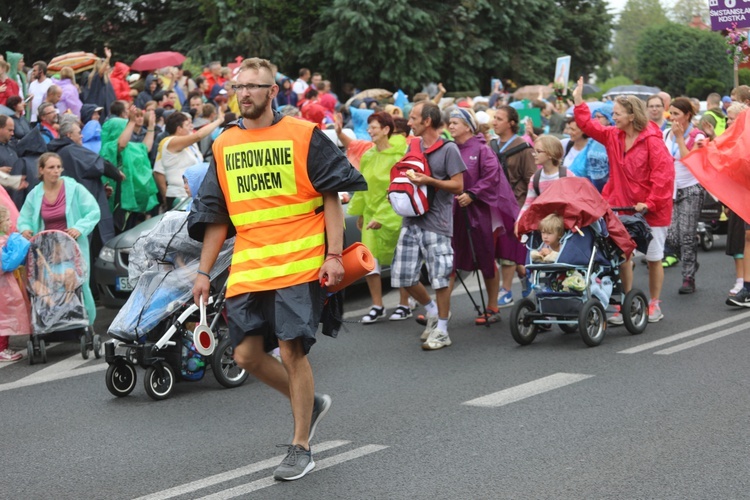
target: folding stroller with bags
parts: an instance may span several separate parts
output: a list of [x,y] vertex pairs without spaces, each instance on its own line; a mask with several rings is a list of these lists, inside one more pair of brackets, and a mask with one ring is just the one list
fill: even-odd
[[75,240],[63,231],[42,231],[31,238],[31,245],[27,256],[26,265],[28,280],[27,288],[31,305],[31,337],[27,344],[29,363],[33,365],[38,357],[45,364],[47,360],[46,341],[53,340],[64,340],[71,337],[78,338],[83,359],[89,359],[89,351],[93,351],[96,358],[101,358],[101,336],[93,334],[84,304],[83,285],[87,278],[86,269],[87,265]]
[[193,303],[192,289],[200,260],[201,244],[190,239],[187,233],[187,214],[183,212],[169,212],[151,232],[141,236],[134,246],[129,267],[130,281],[138,281],[127,302],[115,318],[108,332],[113,339],[105,343],[105,358],[109,366],[106,375],[106,386],[113,395],[123,397],[131,393],[137,383],[136,364],[146,369],[144,385],[147,394],[154,400],[166,399],[171,393],[177,380],[195,381],[201,380],[210,366],[218,382],[229,389],[244,384],[248,374],[233,361],[233,347],[229,338],[224,306],[226,284],[233,251],[234,239],[226,241],[210,274],[211,286],[209,301],[204,311]]
[[607,327],[606,309],[611,305],[620,305],[626,329],[632,334],[640,334],[645,330],[648,320],[648,300],[643,292],[635,288],[624,294],[618,268],[636,246],[626,229],[588,179],[566,177],[556,181],[541,194],[519,220],[519,234],[528,234],[527,246],[530,251],[538,249],[542,243],[538,230],[539,222],[549,214],[556,213],[563,219],[565,232],[560,241],[560,249],[555,258],[538,263],[529,262],[526,268],[531,274],[532,293],[513,307],[510,320],[512,337],[522,346],[533,342],[542,325],[558,324],[565,333],[578,332],[587,346],[597,346],[604,340]]

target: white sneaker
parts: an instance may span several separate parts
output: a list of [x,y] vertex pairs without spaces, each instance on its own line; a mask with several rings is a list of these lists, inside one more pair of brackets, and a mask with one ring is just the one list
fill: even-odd
[[426,341],[431,333],[436,327],[438,322],[438,315],[432,316],[426,313],[425,318],[427,322],[425,328],[420,337],[420,341]]
[[422,350],[437,350],[451,345],[452,343],[447,331],[442,331],[434,328],[428,337],[422,345]]
[[20,360],[24,356],[20,352],[16,352],[8,348],[0,352],[0,362],[11,362]]

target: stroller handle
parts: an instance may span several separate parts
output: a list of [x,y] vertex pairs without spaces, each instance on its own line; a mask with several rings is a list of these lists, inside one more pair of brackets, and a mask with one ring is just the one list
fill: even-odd
[[613,211],[635,211],[635,206],[630,206],[626,207],[611,207],[609,208]]

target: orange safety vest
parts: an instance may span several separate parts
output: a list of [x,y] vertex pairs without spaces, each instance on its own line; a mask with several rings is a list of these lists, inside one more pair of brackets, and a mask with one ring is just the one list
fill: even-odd
[[310,142],[315,125],[294,118],[284,117],[274,125],[260,129],[244,130],[235,126],[220,134],[213,145],[219,183],[223,192],[230,217],[237,233],[226,295],[230,297],[245,293],[279,289],[316,280],[325,256],[325,227],[322,195],[314,189],[308,176],[307,161]]

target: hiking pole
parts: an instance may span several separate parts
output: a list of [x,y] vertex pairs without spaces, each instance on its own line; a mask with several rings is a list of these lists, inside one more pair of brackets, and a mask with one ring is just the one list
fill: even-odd
[[469,291],[467,286],[462,278],[459,270],[455,271],[456,276],[465,290],[471,301],[474,307],[474,308],[477,312],[478,316],[482,316],[482,313],[479,307],[473,298],[470,291]]
[[[472,264],[477,277],[481,305],[482,309],[479,315],[482,316],[486,316],[486,308],[483,295],[480,275],[479,270],[479,265],[472,237],[472,231],[468,211],[466,207],[461,207],[464,217],[467,229],[469,244],[472,257]],[[485,326],[489,328],[490,322],[485,320]]]

